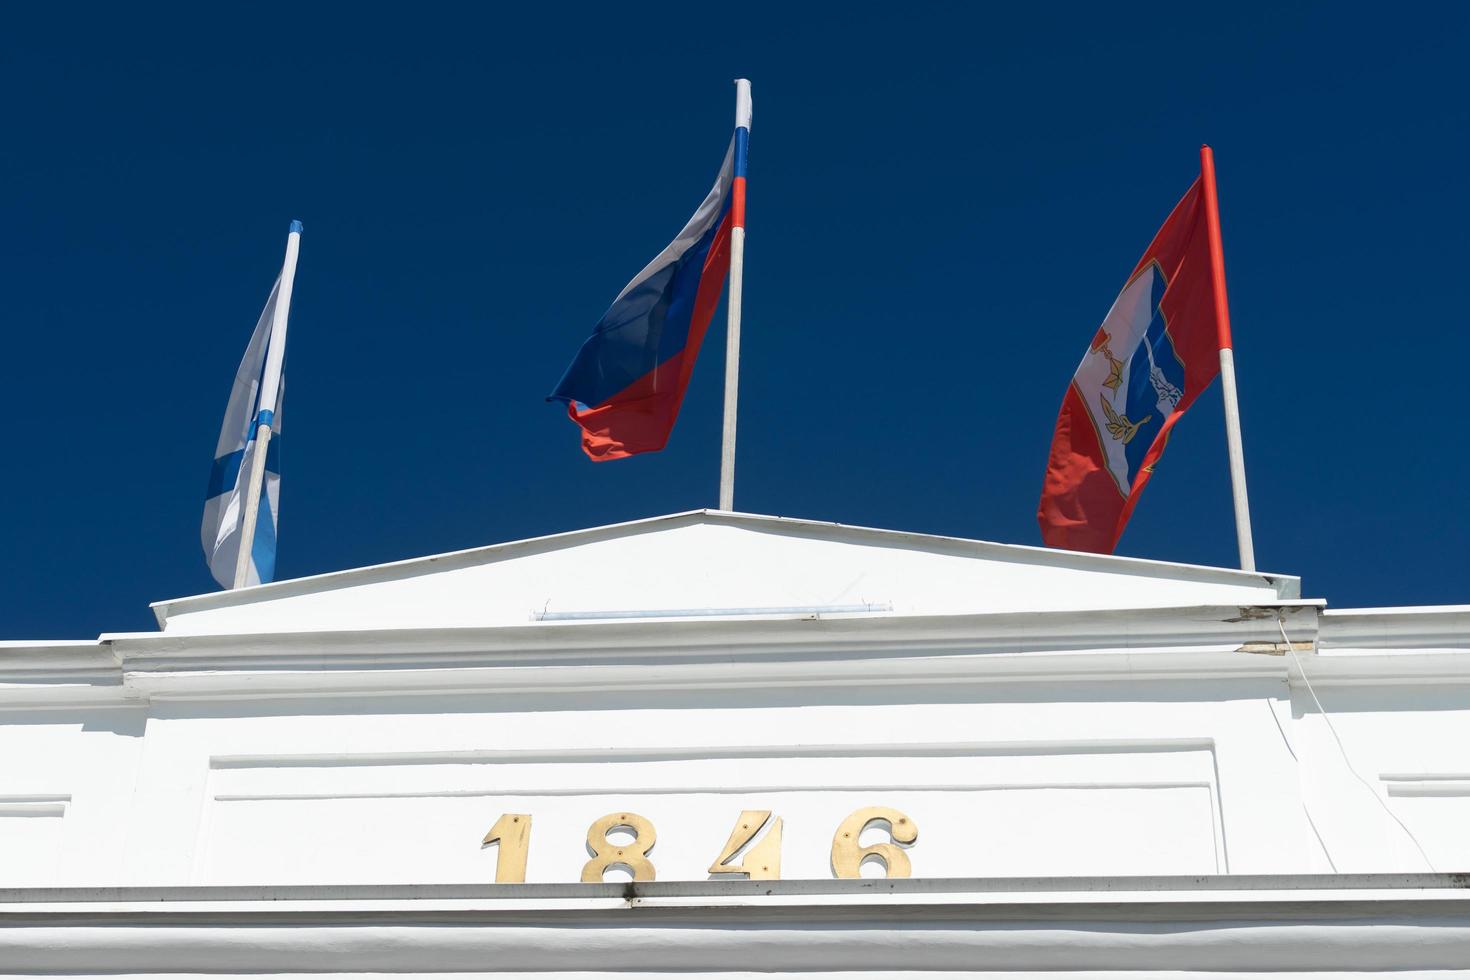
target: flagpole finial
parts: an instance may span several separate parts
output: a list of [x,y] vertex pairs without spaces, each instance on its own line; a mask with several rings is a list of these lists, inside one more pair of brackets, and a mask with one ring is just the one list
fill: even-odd
[[751,87],[748,79],[738,77],[734,82],[736,89],[736,126],[749,129],[751,125],[752,113]]
[[299,234],[303,232],[304,227],[301,221],[293,219],[290,223],[289,232]]

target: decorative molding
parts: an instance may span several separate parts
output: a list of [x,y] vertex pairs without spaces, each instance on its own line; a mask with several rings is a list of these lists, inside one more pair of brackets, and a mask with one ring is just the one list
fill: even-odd
[[1380,780],[1385,784],[1387,795],[1394,797],[1470,797],[1470,772],[1462,773],[1380,774]]
[[[950,782],[946,783],[892,782],[785,784],[716,784],[679,786],[619,786],[615,793],[620,796],[675,796],[697,794],[723,795],[730,794],[746,795],[811,791],[828,792],[900,791],[905,792],[1023,791],[1032,790],[1203,789],[1214,792],[1214,784],[1208,781],[1148,780],[1115,781],[1094,780],[1065,782],[1041,781],[1008,783]],[[481,789],[426,791],[394,791],[215,794],[213,800],[220,802],[298,802],[345,800],[460,798],[608,796],[612,791],[604,786],[569,786],[549,788],[507,786]]]
[[1189,738],[938,742],[824,743],[753,745],[713,745],[666,747],[583,747],[520,749],[488,749],[374,753],[294,753],[212,756],[210,762],[211,769],[256,769],[318,767],[451,765],[691,761],[723,759],[938,756],[1010,756],[1112,754],[1214,751],[1215,739],[1207,737]]

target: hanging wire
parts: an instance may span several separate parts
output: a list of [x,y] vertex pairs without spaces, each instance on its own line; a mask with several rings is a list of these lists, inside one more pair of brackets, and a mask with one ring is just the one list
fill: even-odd
[[[1320,830],[1314,818],[1305,793],[1300,793],[1299,802],[1306,820],[1314,836],[1329,867],[1333,873],[1340,873]],[[1294,762],[1301,766],[1301,759],[1294,747],[1292,739],[1287,733],[1269,698],[1265,702],[1267,708],[1287,750],[1291,755]]]
[[1333,738],[1348,769],[1384,811],[1402,830],[1412,843],[1431,872],[1437,870],[1418,840],[1409,828],[1389,806],[1374,788],[1355,768],[1337,731],[1311,684],[1303,662],[1285,631],[1283,618],[1278,616],[1278,627],[1285,646],[1295,662],[1310,696]]

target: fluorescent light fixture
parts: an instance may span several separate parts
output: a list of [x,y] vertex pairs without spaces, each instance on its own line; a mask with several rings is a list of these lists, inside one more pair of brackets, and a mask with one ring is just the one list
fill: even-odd
[[644,610],[542,611],[533,613],[532,618],[537,621],[562,621],[640,619],[723,618],[773,616],[813,616],[886,612],[892,612],[892,603],[861,603],[857,604],[797,606],[707,608]]

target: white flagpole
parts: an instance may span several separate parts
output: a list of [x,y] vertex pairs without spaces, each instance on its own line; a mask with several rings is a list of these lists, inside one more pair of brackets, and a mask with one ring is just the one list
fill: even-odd
[[1243,454],[1243,447],[1226,289],[1213,156],[1211,147],[1201,146],[1201,172],[1209,245],[1215,309],[1219,334],[1219,352],[1229,463],[1240,567],[1248,572],[1256,569]]
[[289,312],[302,228],[301,222],[292,220],[273,317],[271,331],[258,401],[256,444],[248,479],[233,589],[240,589],[247,585],[267,456],[284,355]]
[[749,132],[752,119],[752,104],[750,84],[747,79],[737,79],[735,154],[732,196],[728,316],[724,408],[719,497],[719,508],[724,511],[734,510],[734,486],[740,343],[741,312],[745,234],[745,206],[746,162]]

